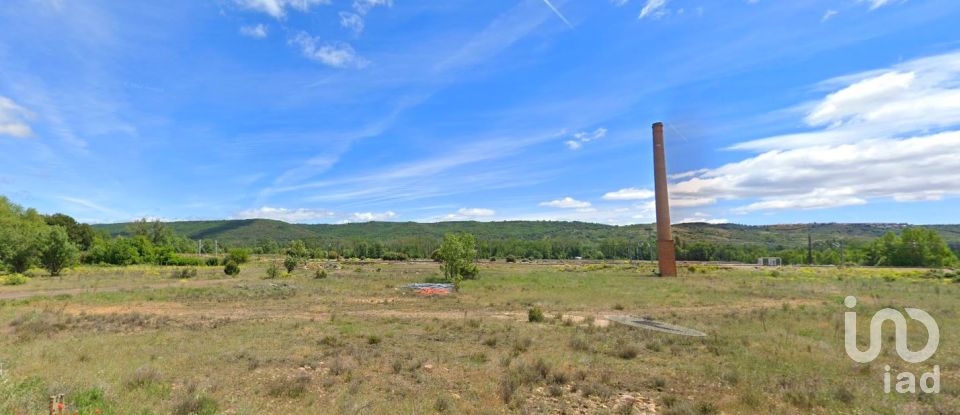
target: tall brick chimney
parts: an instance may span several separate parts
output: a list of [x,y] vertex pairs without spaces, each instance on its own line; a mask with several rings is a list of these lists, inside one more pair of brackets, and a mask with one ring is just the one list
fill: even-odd
[[673,277],[677,275],[674,243],[672,235],[667,182],[663,127],[661,121],[653,124],[653,129],[655,188],[657,228],[657,237],[659,272],[661,277]]

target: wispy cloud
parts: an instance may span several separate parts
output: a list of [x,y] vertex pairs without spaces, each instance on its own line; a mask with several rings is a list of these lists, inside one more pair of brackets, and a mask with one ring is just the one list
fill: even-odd
[[652,190],[646,189],[641,189],[632,187],[630,188],[626,188],[604,194],[602,197],[605,200],[617,201],[636,200],[644,200],[653,198],[655,194]]
[[584,144],[603,138],[607,135],[607,128],[598,128],[592,132],[579,132],[575,133],[568,139],[563,142],[570,150],[578,150],[582,148]]
[[455,212],[447,215],[440,219],[443,221],[453,221],[480,220],[488,220],[496,215],[496,210],[485,208],[460,208]]
[[263,24],[256,24],[258,25],[246,26],[242,26],[240,29],[240,33],[245,36],[259,39],[267,37],[268,33],[267,27]]
[[840,13],[837,10],[829,9],[824,14],[821,19],[821,22],[825,22],[831,19]]
[[350,219],[346,220],[349,222],[360,222],[383,221],[387,220],[392,219],[398,216],[395,212],[391,211],[387,211],[379,213],[373,212],[360,212],[351,214]]
[[573,28],[573,26],[561,12],[552,4],[550,0],[543,0],[546,5],[565,23],[568,27]]
[[639,18],[642,19],[647,17],[651,17],[655,19],[661,18],[669,12],[666,8],[668,0],[647,0],[639,15]]
[[356,13],[341,11],[339,14],[341,27],[347,28],[355,33],[353,34],[359,34],[363,32],[364,28],[364,21],[362,17]]
[[567,209],[583,209],[591,207],[591,203],[587,201],[583,201],[577,200],[571,197],[563,197],[565,198],[540,203],[539,205],[542,207],[547,207]]
[[307,12],[312,6],[330,4],[330,0],[233,0],[241,7],[256,11],[265,13],[275,18],[280,19],[284,18],[287,14],[287,9],[293,9],[302,12]]
[[368,63],[368,61],[358,56],[352,46],[344,42],[323,42],[317,38],[311,36],[305,32],[302,31],[294,37],[290,39],[290,43],[299,47],[303,55],[309,59],[319,62],[332,67],[341,68],[346,68],[350,67],[359,68],[365,67]]
[[290,223],[305,223],[327,221],[336,216],[335,212],[324,209],[313,209],[303,208],[291,209],[265,206],[260,208],[244,210],[232,216],[233,219],[269,219],[278,220]]
[[33,113],[19,105],[12,100],[6,97],[0,96],[0,135],[8,135],[17,138],[25,138],[32,137],[34,133],[31,127],[26,121],[34,117]]
[[393,7],[393,0],[355,0],[353,3],[353,9],[358,13],[362,15],[366,14],[374,8],[382,6],[389,7]]
[[864,3],[868,3],[871,5],[869,6],[870,10],[874,10],[894,2],[894,0],[858,0],[858,2]]

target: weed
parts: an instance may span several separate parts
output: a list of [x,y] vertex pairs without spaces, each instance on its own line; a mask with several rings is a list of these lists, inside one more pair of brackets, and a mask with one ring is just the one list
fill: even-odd
[[161,374],[155,369],[147,367],[140,367],[133,372],[124,382],[125,389],[131,390],[148,387],[161,381]]
[[615,348],[615,352],[616,356],[627,360],[632,359],[638,356],[639,352],[639,348],[634,344],[626,342],[619,342]]
[[538,323],[543,322],[545,319],[543,311],[539,306],[534,306],[528,310],[528,322]]
[[280,398],[298,398],[305,393],[312,379],[307,373],[301,373],[292,377],[285,377],[274,380],[272,384],[269,386],[268,393],[271,397]]

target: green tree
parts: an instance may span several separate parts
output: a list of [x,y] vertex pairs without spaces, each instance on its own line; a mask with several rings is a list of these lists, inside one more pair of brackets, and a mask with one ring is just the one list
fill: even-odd
[[140,236],[144,237],[154,245],[159,246],[164,246],[169,245],[174,238],[172,230],[168,229],[160,220],[149,221],[145,218],[133,222],[129,227],[129,231],[132,236],[136,237]]
[[284,260],[283,264],[288,273],[292,273],[298,265],[300,263],[300,259],[296,257],[292,256],[287,256]]
[[42,216],[33,209],[25,209],[18,205],[11,203],[4,197],[0,196],[0,264],[7,264],[15,273],[22,273],[29,269],[36,261],[41,243],[48,232],[48,228]]
[[477,254],[476,249],[476,239],[472,234],[466,233],[450,233],[445,235],[441,245],[436,252],[436,256],[442,263],[441,268],[446,279],[454,284],[459,289],[460,284],[463,279],[471,279],[476,278],[479,274],[479,270],[474,262]]
[[75,219],[70,216],[61,213],[57,213],[52,215],[48,215],[44,217],[46,223],[51,226],[63,226],[72,242],[78,246],[81,250],[85,251],[89,249],[93,243],[97,233],[90,225],[78,223]]
[[70,267],[77,262],[79,255],[79,250],[71,240],[65,228],[61,226],[53,226],[42,244],[40,251],[40,255],[41,263],[45,269],[49,271],[52,276],[58,276],[64,268]]
[[939,267],[954,265],[958,260],[939,234],[934,230],[920,227],[904,229],[899,236],[890,231],[882,237],[877,239],[867,248],[866,258],[869,263],[878,265]]
[[286,249],[286,255],[300,259],[306,258],[309,256],[309,252],[306,246],[302,240],[294,240],[289,243]]

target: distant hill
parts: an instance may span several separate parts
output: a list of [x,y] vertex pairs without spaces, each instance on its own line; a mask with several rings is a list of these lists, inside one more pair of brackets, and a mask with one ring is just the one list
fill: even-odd
[[[338,240],[373,240],[388,241],[415,238],[440,239],[445,233],[461,231],[469,232],[484,240],[507,239],[530,240],[553,239],[578,239],[596,241],[613,238],[650,240],[654,237],[654,224],[618,226],[579,222],[532,221],[419,223],[413,222],[378,222],[339,224],[292,224],[280,221],[263,219],[243,220],[187,221],[166,223],[176,234],[193,239],[215,239],[233,245],[252,245],[259,240],[270,239],[282,242],[299,239]],[[861,224],[819,223],[752,226],[748,225],[689,223],[674,225],[674,232],[677,237],[688,242],[702,241],[723,244],[754,244],[777,248],[805,246],[808,233],[817,241],[843,239],[849,242],[866,241],[881,236],[888,231],[897,231],[910,225],[873,223]],[[935,229],[953,246],[960,246],[960,225],[930,225],[925,227]],[[129,223],[93,225],[98,229],[113,235],[126,235]]]

